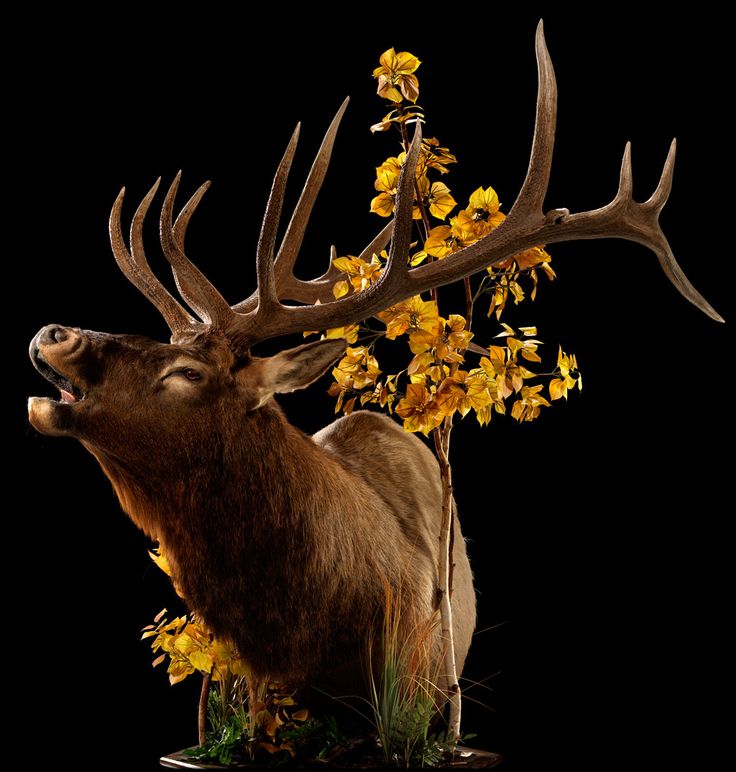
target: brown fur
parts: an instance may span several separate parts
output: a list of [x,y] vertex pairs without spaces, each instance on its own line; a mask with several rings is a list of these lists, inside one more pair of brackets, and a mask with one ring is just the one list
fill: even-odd
[[[399,588],[409,618],[427,618],[435,609],[441,495],[438,466],[427,446],[388,417],[363,411],[341,418],[311,437],[289,424],[270,393],[298,388],[317,378],[341,352],[344,345],[333,341],[283,352],[274,358],[237,361],[223,341],[211,334],[187,346],[168,345],[130,336],[110,336],[64,328],[64,341],[54,342],[41,330],[31,349],[87,395],[74,405],[34,400],[30,410],[32,424],[45,433],[76,436],[92,452],[111,481],[123,509],[149,536],[160,541],[189,604],[217,634],[231,638],[256,676],[269,676],[294,684],[314,684],[344,694],[364,690],[362,663],[370,635],[380,623],[386,584]],[[475,603],[465,546],[456,522],[454,604],[458,666],[461,671],[475,623]],[[203,374],[200,382],[189,383],[178,374],[162,378],[170,362],[189,362]]]

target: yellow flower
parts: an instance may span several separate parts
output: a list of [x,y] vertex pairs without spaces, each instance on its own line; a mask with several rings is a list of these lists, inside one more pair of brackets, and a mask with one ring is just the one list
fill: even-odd
[[[365,345],[353,348],[348,347],[344,356],[333,370],[336,380],[351,377],[351,388],[360,389],[375,383],[381,373],[376,359]],[[335,375],[335,371],[339,371],[339,377]]]
[[374,197],[371,202],[370,210],[383,217],[390,217],[394,210],[395,201],[401,165],[401,161],[397,157],[387,158],[381,166],[376,168],[376,179],[374,186],[377,191],[380,191],[378,196]]
[[396,405],[396,412],[404,421],[404,429],[409,432],[421,431],[425,436],[434,428],[440,424],[444,416],[438,409],[431,393],[423,383],[411,383],[407,385],[406,396]]
[[407,332],[413,333],[422,330],[432,333],[438,322],[438,312],[436,303],[432,301],[425,301],[417,295],[390,308],[378,314],[379,318],[386,323],[386,335],[387,339],[393,339]]
[[534,386],[524,386],[521,390],[520,396],[514,403],[512,407],[511,414],[517,421],[532,421],[538,417],[542,406],[550,407],[550,403],[540,394],[544,384]]
[[420,196],[424,204],[429,210],[430,214],[439,219],[444,220],[456,205],[456,202],[450,193],[450,189],[442,182],[436,182],[430,183],[426,176],[421,176],[417,181]]
[[419,59],[408,52],[395,52],[394,48],[390,48],[382,54],[379,60],[381,65],[373,71],[373,77],[378,79],[377,94],[382,97],[397,103],[402,102],[404,98],[411,102],[416,102],[419,90],[417,77],[413,74],[421,64]]
[[486,375],[480,368],[470,372],[458,370],[451,376],[445,379],[439,387],[437,392],[436,401],[438,409],[448,417],[457,411],[464,417],[472,409],[479,410],[489,405],[492,400],[488,387],[488,380]]
[[475,223],[465,210],[461,210],[458,215],[450,220],[452,234],[455,250],[476,242],[479,238],[475,231]]
[[[401,168],[406,158],[406,152],[401,152],[399,156],[386,159],[381,166],[376,168],[376,180],[374,184],[375,189],[380,191],[379,195],[373,198],[371,202],[370,211],[384,217],[390,217],[395,207],[395,201]],[[426,177],[420,177],[419,166],[417,166],[417,185],[425,202],[425,206],[429,206],[429,197],[431,193]],[[413,219],[421,219],[421,214],[418,200],[413,201]],[[441,198],[443,191],[437,189],[434,196]],[[446,205],[447,201],[443,200],[438,206]],[[442,183],[435,183],[433,187]]]
[[[447,321],[439,317],[436,327],[429,331],[422,329],[410,334],[410,349],[416,355],[423,355],[427,352],[433,351],[433,355],[416,360],[414,371],[419,372],[419,367],[425,364],[429,366],[435,359],[446,362],[463,362],[463,353],[467,348],[474,334],[465,329],[466,323],[465,318],[459,315],[450,315]],[[407,372],[412,373],[412,364]]]
[[422,142],[419,166],[424,170],[431,168],[437,169],[442,175],[448,171],[447,164],[458,163],[454,154],[450,153],[448,148],[440,146],[438,138],[424,138]]
[[550,381],[549,386],[550,396],[552,400],[563,398],[567,399],[568,390],[573,388],[577,385],[578,389],[582,392],[582,377],[579,371],[575,355],[568,355],[563,352],[560,346],[558,356],[558,363],[559,377]]
[[503,222],[505,215],[499,211],[499,200],[495,190],[491,187],[484,189],[480,187],[471,194],[468,207],[464,211],[472,223],[472,229],[478,238],[481,238],[489,233]]
[[429,232],[427,239],[424,244],[424,251],[431,256],[441,259],[452,253],[457,247],[457,240],[453,234],[451,226],[445,225],[433,227]]
[[499,399],[505,399],[514,393],[520,392],[524,386],[524,380],[535,376],[535,374],[524,367],[517,364],[515,360],[516,353],[510,348],[497,346],[489,346],[489,357],[481,357],[480,366],[495,383],[495,389]]
[[[384,249],[379,256],[374,254],[369,263],[358,257],[350,255],[333,259],[333,264],[337,269],[346,274],[355,292],[361,291],[377,281],[383,271],[383,263],[381,259],[386,260],[387,255]],[[333,288],[333,293],[337,299],[346,294],[350,290],[346,281],[338,281]]]
[[503,260],[496,263],[488,268],[488,272],[492,274],[494,271],[513,269],[521,271],[536,267],[542,267],[545,272],[552,272],[550,278],[555,278],[554,272],[548,264],[551,260],[551,256],[546,252],[543,246],[535,246],[530,249],[516,255],[511,256]]

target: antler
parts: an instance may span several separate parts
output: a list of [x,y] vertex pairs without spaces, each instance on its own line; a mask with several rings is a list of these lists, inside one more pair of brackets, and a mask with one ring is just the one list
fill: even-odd
[[[484,238],[444,259],[410,269],[408,264],[414,193],[414,176],[421,145],[421,127],[418,122],[399,177],[394,218],[362,252],[365,258],[391,244],[388,261],[379,280],[361,292],[333,301],[331,289],[337,275],[332,265],[322,277],[311,281],[298,280],[292,273],[310,214],[326,172],[338,125],[347,105],[346,99],[327,131],[278,252],[274,260],[276,236],[287,178],[296,146],[298,126],[278,168],[264,218],[257,254],[258,289],[249,298],[230,308],[219,293],[184,255],[183,243],[186,226],[207,185],[197,191],[172,227],[171,214],[178,176],[165,200],[161,223],[161,237],[165,253],[174,270],[181,295],[203,321],[223,331],[237,352],[245,352],[257,341],[289,333],[343,326],[365,319],[413,295],[462,279],[534,246],[581,239],[618,238],[639,242],[654,251],[666,275],[684,297],[717,322],[724,320],[692,286],[677,263],[657,220],[671,190],[675,151],[673,140],[657,189],[644,204],[633,200],[630,143],[625,147],[617,195],[608,205],[596,210],[574,214],[565,209],[542,211],[551,168],[555,130],[557,93],[554,72],[540,21],[535,35],[539,82],[534,137],[528,171],[520,192],[505,221]],[[198,324],[176,303],[150,272],[140,244],[140,227],[157,186],[153,187],[135,214],[132,232],[133,257],[125,250],[119,226],[122,191],[111,214],[111,238],[116,259],[127,276],[161,311],[176,336]],[[281,303],[285,298],[309,304],[294,307]]]

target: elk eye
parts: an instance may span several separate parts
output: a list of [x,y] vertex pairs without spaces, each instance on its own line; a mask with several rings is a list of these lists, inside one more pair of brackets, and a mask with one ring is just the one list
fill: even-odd
[[184,368],[181,372],[188,380],[192,381],[196,381],[201,379],[200,373],[192,368]]

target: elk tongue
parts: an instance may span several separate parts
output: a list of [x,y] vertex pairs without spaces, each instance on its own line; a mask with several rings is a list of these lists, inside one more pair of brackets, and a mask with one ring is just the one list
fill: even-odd
[[66,390],[60,388],[61,400],[66,403],[72,404],[77,402],[77,398],[70,392]]

